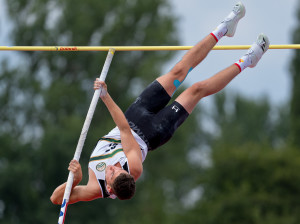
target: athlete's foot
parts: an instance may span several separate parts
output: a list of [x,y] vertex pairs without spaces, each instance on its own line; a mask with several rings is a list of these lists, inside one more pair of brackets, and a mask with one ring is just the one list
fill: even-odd
[[239,20],[245,16],[245,10],[246,12],[244,5],[240,2],[238,2],[230,13],[217,27],[211,34],[215,39],[218,42],[223,36],[227,36],[230,37],[234,36],[238,22],[239,22]]
[[239,67],[240,71],[243,71],[245,68],[250,67],[252,68],[255,67],[258,62],[261,58],[264,53],[268,50],[269,46],[269,40],[267,36],[263,34],[260,34],[257,39],[255,43],[248,49],[247,53],[238,60],[235,64]]
[[245,16],[245,11],[246,13],[245,7],[242,2],[237,2],[233,9],[227,17],[223,20],[221,24],[223,23],[225,24],[227,28],[227,32],[226,32],[225,36],[231,37],[234,36],[238,22],[239,22],[239,20]]
[[261,58],[264,53],[269,49],[269,45],[270,43],[268,38],[265,34],[261,33],[258,37],[255,43],[254,43],[245,55],[249,57],[251,64],[248,66],[252,68],[255,67],[258,62]]

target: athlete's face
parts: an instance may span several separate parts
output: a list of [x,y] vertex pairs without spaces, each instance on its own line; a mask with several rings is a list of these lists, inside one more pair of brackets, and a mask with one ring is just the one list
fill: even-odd
[[121,168],[116,166],[108,165],[106,168],[105,173],[105,177],[107,185],[113,186],[112,185],[114,182],[115,178],[119,176],[122,173],[127,173],[126,171]]

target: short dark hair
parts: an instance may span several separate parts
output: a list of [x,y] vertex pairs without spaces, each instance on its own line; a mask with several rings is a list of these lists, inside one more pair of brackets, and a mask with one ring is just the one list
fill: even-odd
[[126,173],[122,173],[117,177],[116,177],[112,186],[114,193],[120,200],[127,200],[131,198],[132,198],[135,193],[135,189],[136,189],[135,185],[135,181],[133,177],[130,174]]

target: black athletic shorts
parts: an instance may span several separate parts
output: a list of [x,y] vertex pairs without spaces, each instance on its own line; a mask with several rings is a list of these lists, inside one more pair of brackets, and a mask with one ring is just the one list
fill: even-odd
[[144,140],[147,145],[149,150],[151,151],[164,144],[171,138],[175,131],[185,120],[189,114],[182,105],[175,101],[171,104],[167,106],[167,105],[171,98],[159,82],[155,80],[146,88],[136,100],[127,110],[125,114],[131,128],[134,131]]

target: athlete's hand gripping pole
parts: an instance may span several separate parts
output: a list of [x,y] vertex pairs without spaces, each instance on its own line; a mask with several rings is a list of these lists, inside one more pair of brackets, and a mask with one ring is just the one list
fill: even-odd
[[[92,118],[101,92],[101,88],[96,90],[95,90],[89,109],[83,126],[73,159],[79,161],[82,150],[86,137]],[[60,211],[58,222],[58,224],[62,224],[64,223],[67,207],[73,183],[74,174],[70,170],[69,174],[64,194]],[[111,48],[109,51],[104,64],[100,77],[100,81],[105,81],[111,62],[114,54],[115,50]]]

